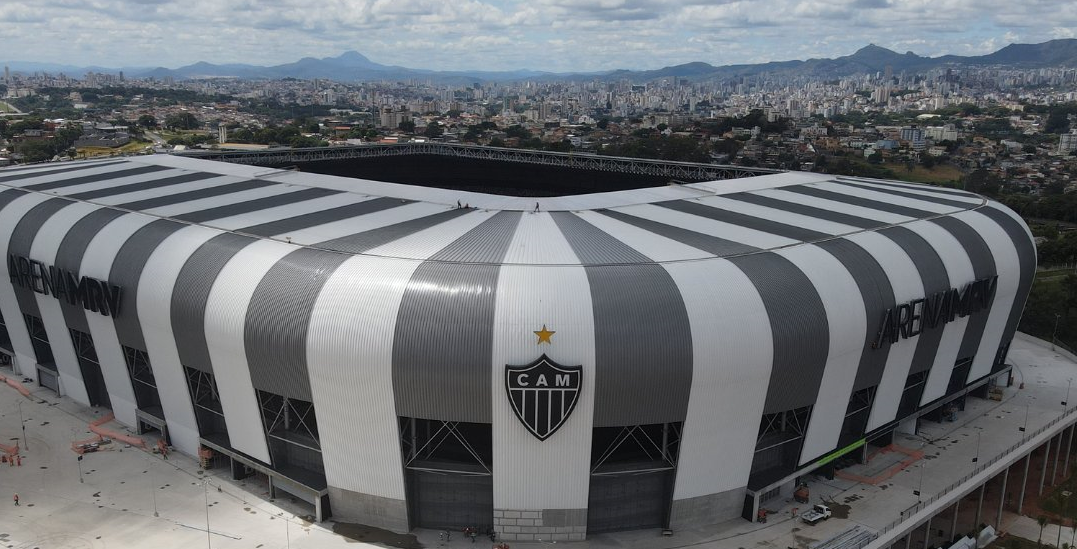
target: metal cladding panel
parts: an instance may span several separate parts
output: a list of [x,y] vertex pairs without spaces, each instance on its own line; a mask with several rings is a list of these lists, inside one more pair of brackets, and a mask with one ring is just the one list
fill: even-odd
[[[73,193],[64,193],[69,197],[81,200],[93,200],[105,197],[128,194],[148,190],[162,189],[190,182],[213,178],[215,174],[195,172],[184,173],[175,171],[179,175],[170,175],[158,178],[146,178],[140,181],[119,185],[114,184],[107,187],[95,190]],[[168,172],[158,172],[155,176],[170,173]]]
[[[130,236],[118,251],[107,279],[111,283],[121,287],[121,311],[135,311],[140,280],[147,260],[162,241],[185,225],[169,220],[159,219],[149,223]],[[116,331],[121,345],[145,351],[145,344],[142,333],[139,314],[121,314],[115,317]]]
[[[922,237],[905,226],[899,226],[882,229],[879,233],[889,238],[901,247],[912,260],[917,269],[923,284],[922,291],[912,299],[920,298],[950,289],[950,279],[944,264],[937,251]],[[909,374],[917,373],[928,370],[934,365],[944,330],[927,330],[916,337],[917,347]]]
[[774,360],[763,412],[772,413],[814,405],[827,360],[830,331],[820,296],[810,279],[787,259],[772,252],[764,252],[729,259],[745,273],[755,286],[764,303],[771,325]]
[[214,235],[201,244],[185,258],[175,277],[169,308],[179,360],[182,365],[208,373],[213,373],[204,327],[206,306],[215,281],[221,271],[240,250],[257,240],[253,238],[231,233],[221,233],[214,231]]
[[883,225],[899,223],[910,221],[915,218],[863,206],[829,200],[806,194],[790,192],[784,189],[768,189],[752,193],[748,196],[773,200],[774,207],[778,207],[777,202],[791,206],[801,206],[810,207],[825,212],[841,212],[847,215],[862,219],[870,220]]
[[[127,201],[117,205],[120,207],[136,211],[144,211],[192,201],[201,200],[262,188],[272,185],[268,182],[256,180],[248,180],[234,183],[214,184],[203,187],[161,196],[155,196],[146,198],[127,195],[120,197]],[[230,180],[230,178],[218,178],[213,180],[204,180],[203,183],[212,181],[225,180]],[[103,203],[113,203],[107,200],[98,200]]]
[[[823,234],[822,238],[832,235],[846,234],[859,231],[864,221],[860,221],[856,224],[849,224],[834,220],[839,216],[831,215],[819,216],[802,213],[786,208],[774,208],[768,205],[761,205],[745,201],[732,200],[725,197],[708,197],[700,199],[701,203],[728,211],[765,220],[781,219],[783,225],[777,228],[781,233],[791,238],[810,235],[801,233],[796,234],[787,232],[789,226],[814,233]],[[812,241],[820,238],[811,238]]]
[[406,499],[393,380],[393,346],[397,314],[407,284],[419,262],[379,257],[362,256],[349,258],[329,277],[317,299],[311,315],[306,348],[311,391],[315,407],[319,410],[317,420],[327,485],[366,494],[400,500]]
[[214,220],[250,212],[313,199],[331,195],[337,192],[325,189],[303,189],[272,196],[264,197],[183,214],[175,215],[176,219],[193,223],[207,223]]
[[[72,204],[72,201],[61,198],[49,198],[34,206],[20,218],[11,234],[8,249],[8,253],[37,260],[30,255],[32,244],[42,225],[58,211],[63,208]],[[13,287],[21,312],[41,318],[41,313],[33,290],[21,286]]]
[[712,255],[697,248],[686,245],[677,240],[647,231],[632,224],[623,222],[614,218],[601,215],[597,212],[581,212],[576,214],[599,230],[611,235],[617,234],[616,238],[629,247],[647,257],[650,262],[662,262],[700,259],[713,257]]
[[744,487],[750,473],[773,360],[771,325],[765,305],[748,276],[727,260],[670,264],[665,267],[680,289],[691,324],[693,363],[692,387],[680,445],[673,500],[679,500],[719,493]]
[[[904,303],[923,297],[924,288],[918,270],[909,255],[892,240],[873,231],[847,236],[847,240],[857,245],[872,256],[886,275],[893,293],[893,303]],[[917,347],[917,339],[902,339],[886,347],[885,360],[866,430],[871,430],[895,419],[902,394]],[[872,340],[878,330],[878,323],[882,318],[883,310],[877,310],[875,318],[868,317]],[[872,353],[881,353],[883,349],[874,349]]]
[[114,160],[110,161],[88,161],[80,162],[75,167],[68,164],[57,164],[53,163],[36,165],[24,167],[6,167],[0,170],[0,183],[5,183],[9,181],[13,181],[46,175],[57,175],[69,172],[126,164],[125,160]]
[[870,218],[860,217],[851,214],[804,204],[782,200],[759,193],[737,193],[723,196],[726,199],[740,201],[760,207],[790,213],[809,218],[821,219],[846,226],[867,229],[883,226],[887,223],[874,217]]
[[487,374],[492,352],[495,304],[499,269],[520,217],[519,212],[502,212],[493,216],[437,252],[415,269],[401,300],[394,336],[392,359],[392,376],[398,416],[482,423],[490,423],[491,391]]
[[257,389],[291,398],[312,401],[306,357],[306,347],[310,317],[317,296],[328,277],[350,256],[343,254],[303,248],[290,253],[272,267],[258,283],[247,309],[244,336],[248,364],[253,385]]
[[[206,189],[227,184],[236,180],[236,178],[219,176],[215,174],[205,173],[189,174],[192,178],[196,175],[200,176],[189,181],[160,186],[156,186],[156,181],[146,181],[144,189],[135,188],[94,198],[92,202],[97,204],[117,206],[132,202],[136,202],[158,198],[168,197],[193,191]],[[164,175],[169,175],[169,172],[163,172]]]
[[834,182],[825,182],[813,185],[813,186],[847,196],[853,196],[924,211],[936,214],[949,213],[974,208],[976,204],[959,203],[956,205],[942,204],[928,196],[920,197],[911,197],[898,195],[885,189],[878,189]]
[[[207,197],[172,203],[166,205],[142,209],[141,212],[151,215],[177,218],[181,215],[192,215],[198,218],[183,219],[189,223],[200,223],[203,214],[198,213],[231,205],[245,204],[268,197],[274,197],[295,192],[296,187],[277,183],[256,187],[252,189],[215,195]],[[226,210],[218,211],[224,215],[233,215]],[[218,212],[213,212],[214,217]]]
[[[435,211],[423,204],[417,204],[412,207],[402,207],[398,210],[394,210],[386,216],[370,216],[366,221],[361,232],[316,243],[318,248],[353,254],[364,253],[375,248],[387,245],[401,239],[455,219],[469,213],[465,210],[446,210],[439,208]],[[422,217],[412,217],[419,214]],[[386,223],[392,221],[391,225]]]
[[573,214],[558,211],[552,214],[560,230],[585,268],[591,291],[595,329],[596,360],[595,365],[595,427],[621,426],[684,421],[692,382],[693,354],[690,324],[683,300],[674,281],[662,266],[653,263],[651,259]]
[[816,313],[825,318],[828,335],[825,365],[821,374],[801,452],[799,464],[804,464],[836,448],[840,435],[856,375],[864,350],[862,335],[866,332],[868,320],[864,308],[864,298],[860,295],[859,286],[854,278],[837,258],[816,246],[795,246],[775,252],[797,267],[818,293],[823,308]]
[[885,193],[912,199],[927,201],[962,209],[966,209],[982,205],[984,201],[982,197],[970,194],[965,196],[954,195],[944,196],[939,194],[910,188],[900,189],[893,186],[861,183],[839,177],[837,183],[842,185]]
[[[59,246],[56,256],[55,266],[70,272],[77,273],[81,267],[85,252],[90,242],[102,228],[117,218],[125,214],[125,212],[108,208],[99,208],[78,220],[67,232]],[[65,300],[58,300],[67,326],[85,333],[89,333],[85,310],[79,305],[70,303]]]
[[596,213],[604,214],[624,223],[632,225],[655,235],[659,235],[720,257],[730,255],[742,254],[758,250],[758,248],[718,237],[626,214],[617,210],[597,210]]
[[932,216],[934,212],[898,204],[887,202],[885,196],[873,195],[867,198],[843,193],[841,189],[835,190],[816,185],[804,185],[783,188],[785,191],[825,200],[902,216],[911,219],[919,219]]
[[[997,271],[992,253],[984,239],[977,231],[964,222],[955,217],[938,217],[930,221],[945,229],[959,241],[964,249],[971,263],[976,281],[997,276]],[[987,322],[993,308],[976,312],[968,317],[968,322],[958,355],[959,358],[973,357],[977,354]],[[988,368],[983,374],[990,373]]]
[[706,199],[702,199],[698,201],[674,201],[659,203],[655,205],[698,216],[781,236],[802,242],[823,239],[832,235],[768,219],[756,217],[738,212],[725,210],[708,205],[711,202]]
[[[587,276],[583,268],[576,266],[536,266],[515,265],[502,267],[498,282],[492,355],[486,375],[491,384],[492,396],[494,509],[585,509],[588,503],[596,381],[594,323]],[[580,386],[575,408],[558,430],[544,440],[536,439],[516,416],[506,391],[506,366],[531,364],[544,354],[563,366],[582,366]],[[551,246],[563,247],[562,253],[571,253],[568,243],[556,233],[549,236]],[[539,343],[535,332],[544,327],[554,332],[549,343]]]
[[72,181],[72,185],[112,178],[112,174],[123,174],[117,177],[138,174],[123,173],[128,171],[130,167],[129,163],[124,162],[110,165],[86,165],[75,168],[27,173],[22,173],[11,176],[0,177],[0,183],[7,186],[24,188],[32,190],[44,190],[37,187],[37,185],[56,185],[48,188],[60,188],[67,185],[66,181]]
[[[116,260],[129,240],[147,225],[156,221],[152,217],[138,214],[128,214],[119,217],[102,228],[92,239],[86,248],[79,271],[82,275],[108,281],[122,287],[120,315],[116,319],[88,312],[84,312],[99,360],[114,412],[118,421],[129,426],[138,425],[135,413],[136,405],[125,358],[117,332],[120,320],[137,324],[139,316],[134,299],[137,294],[137,278],[135,287],[126,286],[111,275],[115,270]],[[141,272],[142,264],[131,266]]]
[[42,191],[68,188],[101,181],[110,181],[121,178],[140,176],[165,171],[170,169],[157,166],[141,166],[137,167],[129,167],[121,170],[103,171],[90,175],[81,175],[71,178],[65,178],[27,185],[22,187],[31,190]]
[[999,204],[992,202],[987,206],[976,211],[990,218],[1004,230],[1012,241],[1018,255],[1020,268],[1017,294],[1010,312],[1006,327],[1001,339],[1002,344],[1008,344],[1012,339],[1019,323],[1023,309],[1031,288],[1037,265],[1036,250],[1030,231],[1021,219],[1009,209]]
[[89,182],[66,186],[56,190],[39,191],[54,195],[58,195],[78,199],[85,199],[82,195],[93,194],[99,194],[107,196],[116,195],[124,191],[115,192],[111,190],[120,187],[125,187],[129,185],[146,183],[158,179],[172,177],[185,172],[177,170],[166,170],[146,174],[142,173],[124,176],[119,175],[113,178],[94,178]]
[[982,197],[973,193],[959,189],[945,187],[931,186],[926,184],[916,183],[909,183],[892,180],[877,180],[860,178],[845,176],[841,176],[838,180],[847,181],[869,183],[874,186],[891,187],[898,190],[909,191],[920,193],[931,193],[949,197],[955,199],[968,198],[974,199],[973,202],[978,202],[982,201]]
[[[186,342],[180,338],[197,332],[207,368],[209,363],[201,315],[197,316],[197,322],[181,323],[174,322],[176,315],[173,305],[177,279],[188,260],[204,243],[221,233],[215,230],[196,226],[187,226],[174,233],[162,242],[147,260],[137,298],[137,313],[142,320],[143,335],[169,432],[171,443],[181,451],[189,455],[196,455],[199,447],[199,432],[187,385],[186,377],[180,357],[180,351]],[[190,289],[202,293],[202,312],[212,285],[212,278],[201,281],[204,286]]]
[[688,214],[671,209],[648,204],[628,207],[618,208],[618,212],[708,235],[720,235],[722,239],[759,249],[764,249],[801,243],[799,241],[781,236],[707,218]]
[[245,247],[232,257],[214,280],[205,311],[205,334],[214,375],[219,390],[231,446],[267,464],[271,463],[266,440],[262,429],[261,410],[253,385],[244,342],[245,323],[249,304],[258,282],[282,258],[296,250],[296,246],[274,241],[262,240]]
[[[58,373],[61,378],[65,393],[77,402],[86,406],[90,405],[81,370],[68,327],[65,321],[60,299],[35,293],[39,313],[50,342]],[[49,265],[57,265],[57,251],[63,238],[77,222],[99,207],[83,203],[69,203],[44,222],[38,231],[27,256]]]
[[998,276],[995,293],[984,328],[967,381],[970,382],[990,373],[1000,346],[1008,341],[1003,338],[1011,313],[1016,303],[1024,304],[1025,296],[1018,294],[1022,275],[1019,254],[1010,235],[994,220],[978,209],[971,212],[964,212],[955,216],[983,238],[993,258],[993,265]]
[[7,254],[11,252],[11,237],[18,223],[34,207],[49,199],[49,196],[12,190],[0,192],[0,244],[3,248],[4,258],[0,263],[3,275],[0,279],[0,304],[19,365],[21,374],[36,380],[37,372],[34,366],[37,362],[36,355],[23,316],[15,288],[10,282],[8,270]]
[[400,205],[400,201],[394,199],[374,198],[350,195],[338,196],[334,195],[297,204],[285,206],[272,210],[242,216],[245,222],[241,229],[244,233],[268,238],[313,226],[325,224],[368,214]]
[[889,352],[889,346],[878,349],[872,348],[877,332],[877,321],[887,309],[895,308],[894,292],[886,272],[870,253],[860,246],[846,239],[832,239],[815,244],[825,250],[837,259],[855,280],[863,302],[866,320],[860,361],[858,365],[852,390],[857,391],[878,385],[882,376]]
[[[961,343],[967,329],[969,318],[956,317],[953,321],[929,331],[942,332],[940,342],[934,354],[934,361],[928,374],[920,404],[926,404],[945,395],[956,361],[962,358],[959,354]],[[926,221],[919,221],[904,226],[918,234],[934,248],[942,262],[949,278],[949,288],[963,288],[977,279],[966,251],[959,241],[939,225]]]

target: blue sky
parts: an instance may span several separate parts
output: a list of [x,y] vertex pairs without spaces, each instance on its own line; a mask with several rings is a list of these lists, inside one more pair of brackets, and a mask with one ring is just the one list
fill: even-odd
[[305,56],[328,57],[353,49],[380,63],[439,70],[503,70],[524,68],[562,72],[655,68],[696,60],[718,65],[846,55],[869,43],[928,56],[947,54],[972,55],[988,53],[1013,42],[1034,43],[1057,38],[1077,38],[1077,0],[415,0],[0,0],[0,59],[81,65],[177,67],[199,61],[268,65],[290,62]]

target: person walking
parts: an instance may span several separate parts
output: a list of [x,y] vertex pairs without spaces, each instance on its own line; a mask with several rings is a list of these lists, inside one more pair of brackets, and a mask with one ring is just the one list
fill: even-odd
[[13,498],[15,507],[20,505],[19,500],[19,495],[16,493]]

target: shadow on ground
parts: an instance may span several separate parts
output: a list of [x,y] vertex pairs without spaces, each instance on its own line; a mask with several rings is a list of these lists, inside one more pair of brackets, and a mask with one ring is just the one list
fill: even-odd
[[333,532],[356,542],[375,543],[399,549],[424,549],[422,545],[413,534],[399,534],[366,525],[350,523],[334,523]]

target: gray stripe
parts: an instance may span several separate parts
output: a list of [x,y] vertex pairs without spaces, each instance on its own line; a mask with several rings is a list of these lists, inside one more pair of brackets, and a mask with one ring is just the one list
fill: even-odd
[[880,384],[890,346],[874,349],[872,345],[877,335],[877,327],[875,323],[889,309],[895,307],[896,301],[892,286],[886,272],[872,255],[858,245],[846,239],[833,239],[816,244],[840,261],[856,282],[865,306],[866,320],[864,343],[853,388],[854,392]]
[[970,209],[980,204],[957,201],[935,196],[931,196],[896,190],[892,187],[882,186],[871,184],[865,184],[848,181],[843,181],[839,180],[834,182],[840,185],[899,196],[906,198],[939,204],[964,209]]
[[782,190],[833,201],[872,209],[918,219],[937,215],[932,212],[860,197],[833,192],[808,185],[786,186]]
[[[124,214],[124,212],[109,208],[102,208],[92,212],[76,222],[63,238],[57,252],[56,266],[72,273],[80,273],[83,258],[88,245],[104,226]],[[60,300],[62,310],[67,326],[85,333],[90,333],[85,311],[81,306],[71,304],[64,300]]]
[[174,337],[178,348],[181,363],[185,366],[212,374],[213,370],[205,334],[205,310],[214,282],[227,263],[243,248],[257,240],[250,237],[229,233],[224,233],[210,239],[202,245],[186,260],[178,275],[172,294],[170,311]]
[[[31,249],[33,242],[41,228],[57,211],[73,203],[72,201],[62,198],[51,198],[31,208],[18,222],[12,234],[8,248],[9,253],[50,264],[53,258],[41,258],[31,257]],[[12,285],[21,310],[23,314],[28,314],[41,318],[41,314],[33,290],[16,285]]]
[[110,271],[109,282],[121,287],[121,314],[114,319],[118,339],[121,345],[145,351],[146,347],[137,309],[137,298],[141,275],[150,256],[161,242],[169,236],[187,225],[164,219],[160,219],[149,223],[138,230],[121,246],[114,260]]
[[682,212],[731,224],[806,242],[830,238],[832,235],[770,220],[708,206],[696,202],[684,201],[670,201],[655,204]]
[[371,213],[399,206],[411,202],[390,198],[378,198],[371,200],[337,207],[251,226],[241,229],[242,233],[265,237],[289,233],[303,228],[325,224]]
[[811,281],[790,260],[771,252],[766,252],[729,258],[752,282],[763,301],[771,326],[773,346],[773,359],[768,390],[763,413],[768,414],[815,405],[829,350],[829,326],[820,296]]
[[274,265],[258,283],[247,310],[245,322],[244,341],[252,383],[255,388],[290,398],[312,401],[306,356],[308,327],[315,303],[324,284],[340,265],[352,256],[344,254],[304,248],[290,253]]
[[56,189],[107,180],[146,174],[168,170],[171,168],[156,166],[143,166],[123,170],[71,178],[26,186],[25,188],[31,190],[40,191]]
[[397,316],[393,345],[392,370],[396,412],[400,416],[483,423],[491,422],[491,382],[489,371],[492,360],[494,319],[499,270],[520,218],[520,212],[500,212],[457,239],[437,255],[449,258],[464,258],[483,263],[461,263],[433,260],[425,261],[415,270],[403,295]]
[[[972,265],[975,281],[995,276],[997,272],[992,253],[985,241],[974,229],[960,220],[950,217],[941,217],[930,220],[946,230],[957,239],[964,249]],[[971,358],[977,353],[989,317],[991,308],[975,312],[968,317],[968,321],[959,350],[958,359]]]
[[112,196],[133,192],[161,188],[184,183],[218,177],[220,175],[200,172],[193,172],[170,177],[134,183],[68,195],[72,198],[83,200],[90,200],[103,197]]
[[650,232],[707,252],[720,257],[753,252],[758,250],[758,248],[718,237],[626,214],[619,211],[602,209],[595,211],[621,221],[638,227]]
[[866,229],[875,228],[887,224],[877,220],[865,218],[807,205],[780,200],[772,197],[749,193],[733,193],[722,197],[741,201],[756,205],[806,216]]
[[337,194],[343,192],[328,189],[310,188],[297,191],[207,209],[175,216],[176,219],[193,223],[203,223],[215,219],[219,219],[249,213],[255,211],[291,204]]
[[[76,166],[52,170],[41,169],[42,165],[24,168],[6,168],[0,172],[0,183],[48,175],[67,173],[77,171],[124,163],[124,161],[113,161],[115,162],[84,164]],[[23,172],[13,174],[9,172]]]
[[957,196],[973,198],[981,198],[979,195],[960,189],[944,187],[928,184],[918,184],[910,183],[906,185],[890,181],[876,180],[868,180],[859,178],[839,177],[838,180],[843,181],[851,181],[860,182],[906,190],[914,190],[952,196]]
[[195,190],[130,202],[118,205],[117,207],[138,211],[187,202],[250,190],[269,186],[274,183],[258,180],[248,180],[240,182],[213,186],[208,188]]
[[[1035,246],[1030,240],[1028,235],[1020,223],[998,209],[996,203],[992,203],[988,206],[975,210],[990,218],[1002,228],[1012,240],[1018,256],[1020,267],[1020,278],[1014,303],[1011,309],[1001,343],[1001,347],[1007,347],[1012,339],[1017,328],[1028,296],[1032,286],[1037,263]],[[996,356],[996,362],[1003,357]]]
[[654,263],[651,259],[612,236],[604,232],[570,212],[551,212],[550,214],[560,230],[568,240],[581,264],[586,265],[621,264]]
[[353,254],[360,254],[377,247],[463,215],[470,211],[465,209],[452,209],[432,215],[402,222],[360,233],[318,243],[316,247],[323,249]]
[[29,193],[30,192],[19,189],[7,189],[0,192],[0,211],[14,200]]
[[[948,274],[942,261],[934,247],[922,237],[905,227],[896,226],[880,230],[879,234],[886,236],[896,243],[909,255],[919,274],[923,284],[924,296],[928,296],[951,289]],[[930,370],[935,360],[945,327],[940,325],[933,329],[926,330],[917,336],[917,342],[909,374]],[[881,316],[875,320],[875,328],[877,333],[882,321]]]
[[[694,368],[690,319],[677,285],[665,269],[613,237],[568,212],[553,212],[552,216],[578,258],[589,265],[584,267],[590,287],[595,329],[595,394],[594,427],[605,427],[685,421]],[[625,266],[609,263],[630,263]]]

